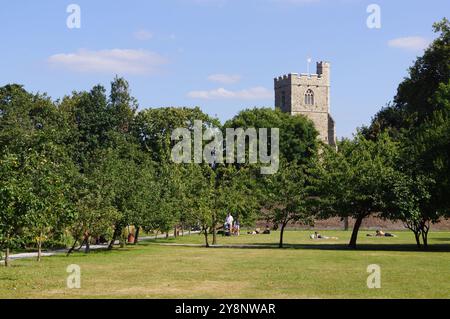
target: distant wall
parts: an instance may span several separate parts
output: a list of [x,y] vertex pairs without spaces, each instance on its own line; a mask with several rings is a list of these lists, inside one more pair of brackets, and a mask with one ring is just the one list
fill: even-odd
[[[372,230],[380,229],[383,230],[408,230],[404,226],[402,222],[395,222],[388,220],[384,220],[379,218],[375,216],[371,216],[364,219],[361,226],[361,229]],[[344,230],[344,221],[337,217],[324,220],[317,220],[315,223],[315,227],[303,226],[299,224],[291,224],[286,227],[290,228],[306,229],[325,230]],[[441,230],[442,231],[450,231],[450,219],[442,219],[439,223],[431,225],[431,231]],[[354,219],[349,219],[349,227],[350,231],[353,228],[355,221]],[[261,221],[257,223],[257,227],[263,228],[266,226],[266,222]]]

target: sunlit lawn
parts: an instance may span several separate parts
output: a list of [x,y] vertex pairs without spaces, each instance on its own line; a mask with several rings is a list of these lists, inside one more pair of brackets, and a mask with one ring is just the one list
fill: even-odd
[[[359,238],[359,250],[350,250],[345,247],[351,232],[330,231],[321,233],[327,236],[337,236],[340,240],[309,240],[310,232],[290,231],[285,234],[286,249],[276,249],[279,233],[275,232],[270,235],[243,235],[239,237],[218,237],[219,244],[232,245],[252,244],[262,246],[253,248],[215,248],[172,246],[163,246],[159,243],[203,244],[203,236],[195,235],[172,239],[143,242],[138,245],[111,251],[99,251],[86,255],[78,253],[70,257],[60,255],[46,258],[40,263],[30,259],[13,261],[13,268],[0,268],[0,298],[7,298],[450,298],[450,232],[436,232],[430,234],[431,252],[416,251],[412,234],[408,232],[397,232],[398,238],[374,238],[365,236],[368,232],[362,231]],[[81,289],[67,289],[66,284],[66,266],[77,263],[81,268]],[[381,289],[367,289],[367,266],[371,264],[378,264],[381,268]],[[275,246],[268,248],[267,243]]]

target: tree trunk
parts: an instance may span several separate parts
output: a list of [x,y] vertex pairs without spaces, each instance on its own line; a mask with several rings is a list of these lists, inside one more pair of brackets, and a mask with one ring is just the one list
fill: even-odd
[[85,244],[85,239],[86,241],[85,236],[84,238],[80,245],[76,250],[78,251],[82,250],[81,249]]
[[78,241],[76,238],[73,244],[69,250],[68,251],[66,256],[68,256],[72,253],[75,248]]
[[359,229],[362,223],[362,221],[365,217],[365,215],[359,215],[356,220],[355,223],[352,233],[351,239],[349,245],[349,247],[355,249],[356,247],[356,245],[358,234]]
[[206,226],[204,229],[205,242],[205,246],[207,247],[210,247],[208,239],[208,229]]
[[169,232],[167,230],[166,235],[166,239],[170,238],[169,237]]
[[9,247],[6,247],[5,256],[5,267],[9,267]]
[[85,249],[85,253],[88,254],[90,251],[90,236],[88,236],[85,241],[86,243]]
[[176,226],[174,226],[174,238],[177,238],[177,233],[178,227]]
[[110,250],[112,249],[117,238],[120,235],[121,231],[121,227],[118,225],[116,225],[114,231],[112,239],[110,242],[109,247],[108,245],[108,250]]
[[428,249],[428,231],[429,230],[425,229],[423,230],[422,231],[422,238],[424,249]]
[[418,248],[421,249],[420,236],[420,231],[414,231],[414,234],[416,242]]
[[213,218],[213,223],[212,227],[213,235],[213,243],[211,244],[216,245],[217,245],[217,236],[216,223],[217,225],[216,218],[216,214],[214,211]]
[[347,231],[348,231],[349,227],[349,217],[344,217],[344,230]]
[[282,222],[282,226],[280,230],[280,237],[279,248],[283,248],[283,241],[284,231],[287,224],[285,221],[283,224]]
[[430,228],[429,223],[427,220],[424,220],[421,225],[422,237],[424,249],[428,249],[428,233]]
[[40,262],[41,260],[42,251],[41,253],[42,247],[42,234],[40,234],[40,237],[38,239],[38,250],[37,261]]
[[138,240],[140,229],[140,227],[136,227],[135,237],[134,240],[134,244],[138,244]]

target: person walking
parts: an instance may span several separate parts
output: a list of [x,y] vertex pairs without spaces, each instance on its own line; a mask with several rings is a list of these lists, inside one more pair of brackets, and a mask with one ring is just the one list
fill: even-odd
[[233,232],[233,223],[234,219],[232,215],[229,213],[228,212],[225,223],[228,229],[231,235]]
[[238,219],[236,218],[235,222],[234,220],[234,225],[233,229],[234,231],[234,235],[239,236],[240,234],[240,224]]

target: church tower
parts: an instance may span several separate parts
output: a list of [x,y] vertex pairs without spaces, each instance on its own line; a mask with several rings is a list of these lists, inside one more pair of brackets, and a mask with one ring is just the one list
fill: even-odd
[[274,79],[275,95],[275,107],[293,115],[301,114],[312,120],[319,134],[320,139],[325,143],[334,146],[336,145],[335,128],[335,124],[330,112],[330,63],[326,62],[317,62],[317,74],[303,74],[291,73]]

